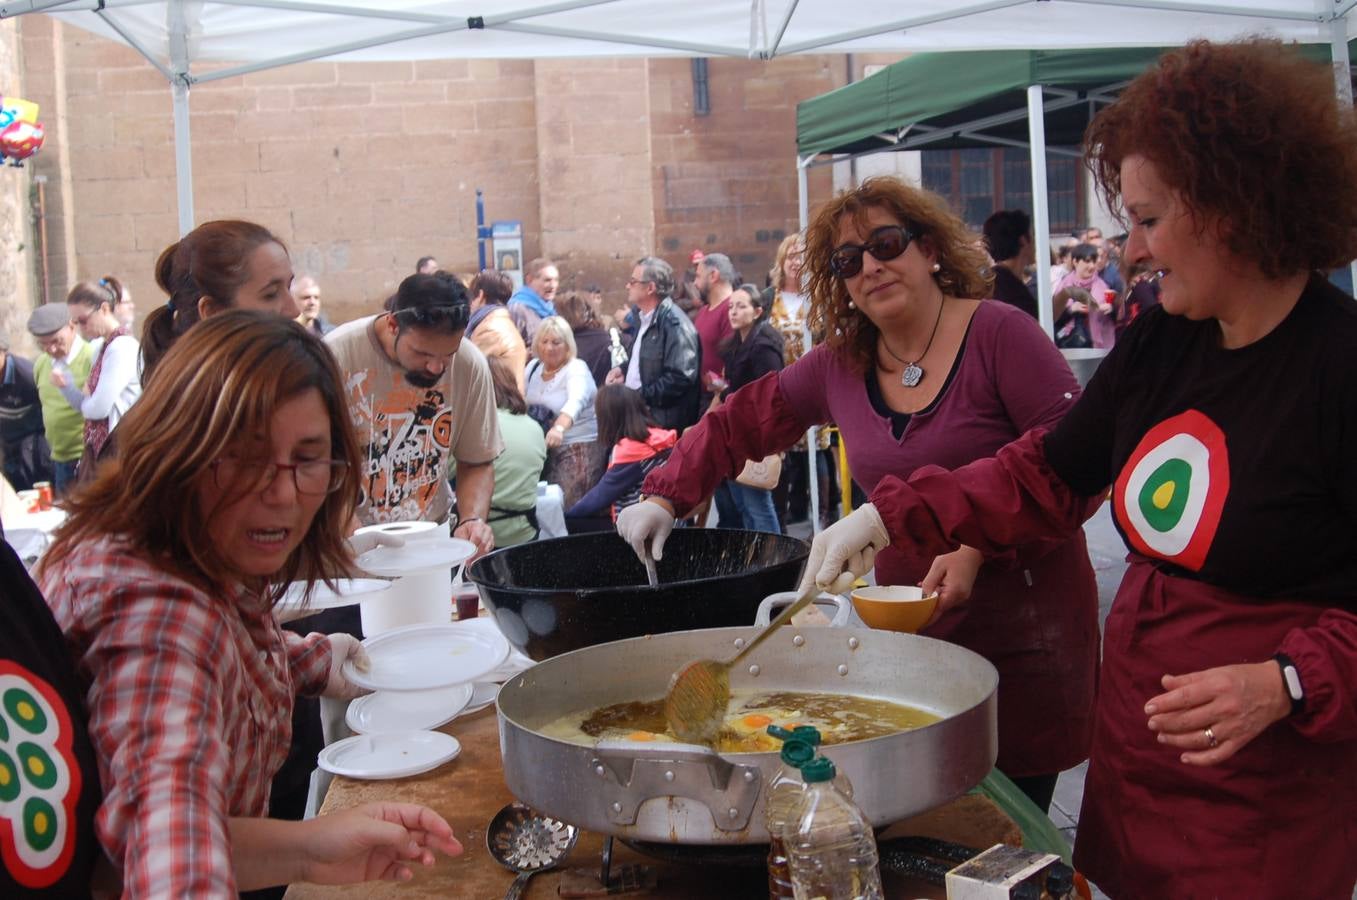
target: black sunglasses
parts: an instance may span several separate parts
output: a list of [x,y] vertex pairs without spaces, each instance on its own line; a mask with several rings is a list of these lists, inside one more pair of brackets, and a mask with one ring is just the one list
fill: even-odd
[[903,254],[916,235],[905,227],[896,225],[887,225],[873,230],[865,244],[843,244],[832,252],[829,263],[834,274],[841,279],[847,279],[855,276],[861,272],[863,264],[863,252],[870,252],[875,259],[882,262],[892,260]]

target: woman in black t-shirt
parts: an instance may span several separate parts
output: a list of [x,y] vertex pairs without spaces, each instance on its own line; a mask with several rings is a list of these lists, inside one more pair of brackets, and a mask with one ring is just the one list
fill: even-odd
[[94,865],[100,854],[92,823],[101,797],[99,774],[88,733],[80,683],[66,642],[43,597],[9,544],[0,540],[0,801],[5,801],[7,827],[0,826],[0,897],[89,898]]
[[1130,548],[1130,564],[1106,623],[1095,732],[1075,854],[1076,865],[1113,897],[1349,897],[1357,880],[1357,366],[1357,303],[1324,280],[1322,273],[1357,256],[1357,121],[1334,101],[1331,73],[1273,40],[1217,45],[1199,41],[1165,55],[1092,122],[1084,148],[1112,208],[1122,207],[1130,228],[1125,257],[1158,273],[1160,307],[1144,312],[1129,326],[1063,422],[1049,433],[1029,433],[997,454],[951,473],[928,471],[879,483],[868,504],[815,538],[805,577],[829,584],[868,548],[909,541],[917,553],[949,551],[961,542],[990,554],[1028,540],[1066,535],[1078,526],[1087,499],[1111,491],[1115,522]]

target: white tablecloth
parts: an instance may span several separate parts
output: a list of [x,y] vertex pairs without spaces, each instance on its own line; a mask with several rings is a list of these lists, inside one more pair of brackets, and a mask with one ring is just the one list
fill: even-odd
[[4,521],[5,538],[26,566],[31,568],[33,564],[45,551],[50,541],[51,533],[66,519],[66,514],[61,509],[52,509],[39,512],[29,513],[6,517]]
[[562,489],[559,485],[553,484],[539,483],[536,504],[536,514],[538,522],[540,539],[562,537],[567,535],[564,514]]

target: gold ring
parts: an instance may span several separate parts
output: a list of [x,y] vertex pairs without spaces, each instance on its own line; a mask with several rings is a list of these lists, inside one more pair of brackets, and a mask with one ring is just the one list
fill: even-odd
[[1218,741],[1211,727],[1204,728],[1204,733],[1207,739],[1210,748],[1214,748],[1218,746]]

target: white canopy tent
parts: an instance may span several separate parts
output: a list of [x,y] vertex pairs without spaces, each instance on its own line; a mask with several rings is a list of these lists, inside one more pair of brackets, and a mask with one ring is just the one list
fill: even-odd
[[[909,0],[853,0],[713,0],[328,0],[0,0],[0,18],[41,11],[134,48],[164,75],[173,92],[179,227],[184,234],[194,226],[188,95],[193,84],[316,59],[373,60],[635,56],[731,57],[765,59],[788,54],[1171,46],[1195,37],[1224,40],[1255,33],[1303,43],[1329,43],[1342,67],[1334,74],[1340,91],[1351,101],[1346,48],[1357,0]],[[1047,238],[1043,88],[1033,84],[1028,93],[1034,198],[1041,198],[1034,225],[1041,241]],[[814,456],[809,467],[812,522],[819,527]],[[805,220],[805,160],[799,160],[803,224]]]
[[193,227],[193,207],[188,103],[191,85],[315,59],[370,60],[632,56],[746,57],[763,59],[794,53],[885,52],[1175,45],[1191,37],[1228,38],[1264,32],[1287,40],[1346,47],[1357,0],[910,0],[854,0],[849,17],[841,0],[531,0],[17,0],[0,4],[0,18],[41,11],[134,48],[163,74],[173,91],[180,232]]

